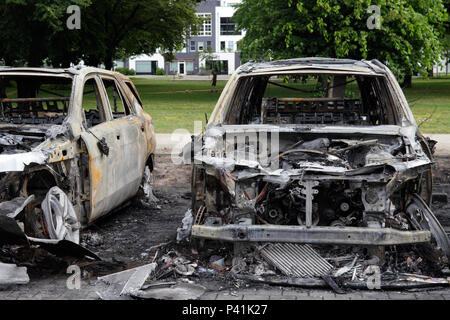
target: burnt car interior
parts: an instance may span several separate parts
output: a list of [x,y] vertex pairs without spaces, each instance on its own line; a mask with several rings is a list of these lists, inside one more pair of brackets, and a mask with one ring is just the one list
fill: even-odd
[[[83,96],[83,105],[87,126],[89,128],[98,124],[106,121],[106,113],[109,107],[103,108],[102,102],[97,83],[93,77],[85,82]],[[102,78],[102,81],[105,88],[107,97],[114,119],[120,118],[131,114],[130,108],[124,99],[122,93],[118,87],[117,82],[113,79]]]
[[72,79],[64,77],[38,76],[0,76],[0,124],[4,124],[0,130],[0,154],[12,154],[20,152],[28,152],[45,140],[45,132],[50,126],[62,124],[67,115],[70,99],[72,87]]
[[344,124],[355,125],[369,125],[396,124],[398,120],[391,110],[395,110],[394,99],[389,93],[384,77],[353,75],[349,74],[343,75],[314,74],[310,75],[271,75],[242,77],[231,103],[232,107],[225,122],[229,124],[289,124],[340,125]]
[[26,76],[2,76],[0,79],[0,95],[1,99],[0,110],[0,121],[15,124],[62,124],[67,114],[70,100],[72,85],[72,78],[38,76],[34,77]]
[[105,109],[104,109],[98,87],[95,78],[90,78],[85,82],[83,90],[83,108],[85,115],[87,129],[98,124],[106,121]]

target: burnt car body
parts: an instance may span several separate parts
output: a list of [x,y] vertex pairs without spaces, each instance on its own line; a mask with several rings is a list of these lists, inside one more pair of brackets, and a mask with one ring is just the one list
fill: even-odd
[[193,164],[192,186],[193,212],[192,238],[249,243],[254,242],[288,242],[295,243],[382,246],[407,244],[432,243],[448,256],[450,248],[447,235],[429,208],[432,195],[432,143],[421,134],[403,93],[391,71],[378,61],[318,58],[303,58],[262,63],[248,63],[240,67],[230,78],[222,93],[203,133],[193,138],[192,143],[184,148],[184,162]]
[[[148,183],[149,171],[153,169],[153,156],[156,145],[151,117],[142,109],[142,102],[132,81],[119,73],[90,67],[77,67],[68,69],[1,68],[0,76],[0,215],[17,221],[27,236],[42,238],[65,238],[78,242],[78,235],[73,236],[74,232],[119,207],[136,194],[145,179]],[[53,197],[48,197],[49,190],[53,190]],[[64,203],[66,196],[70,204]]]

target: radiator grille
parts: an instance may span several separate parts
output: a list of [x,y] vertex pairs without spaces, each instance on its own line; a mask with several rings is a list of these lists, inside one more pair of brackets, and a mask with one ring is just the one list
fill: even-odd
[[312,248],[306,244],[276,243],[274,244],[269,244],[260,249],[261,255],[271,264],[278,269],[284,274],[288,276],[303,277],[316,277],[328,274],[334,267],[323,258]]

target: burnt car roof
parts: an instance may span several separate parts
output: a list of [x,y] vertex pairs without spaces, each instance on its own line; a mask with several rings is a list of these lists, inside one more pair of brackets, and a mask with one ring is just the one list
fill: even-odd
[[74,66],[76,67],[65,68],[41,68],[19,67],[0,67],[0,74],[8,74],[33,75],[45,76],[46,75],[68,77],[72,77],[75,75],[82,75],[94,72],[105,74],[114,75],[117,77],[124,79],[128,79],[129,78],[117,72],[99,68],[86,66]]
[[[342,59],[317,57],[307,57],[305,58],[300,58],[279,60],[268,62],[250,62],[243,65],[239,68],[238,73],[248,73],[265,71],[269,72],[284,71],[292,69],[316,68],[321,69],[338,70],[350,72],[359,72],[357,73],[365,72],[370,74],[377,73],[382,73],[383,65],[376,59],[370,61],[371,65],[365,60]],[[377,65],[380,69],[373,68],[373,64]]]

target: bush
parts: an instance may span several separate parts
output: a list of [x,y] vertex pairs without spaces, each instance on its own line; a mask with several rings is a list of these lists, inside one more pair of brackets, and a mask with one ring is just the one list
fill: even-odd
[[203,66],[200,66],[199,69],[199,75],[209,75],[211,74],[210,70]]
[[131,75],[135,75],[136,73],[134,69],[127,68],[123,67],[119,67],[114,70],[117,72],[119,72],[123,74],[128,76]]
[[165,75],[165,72],[163,68],[157,68],[156,73],[156,75]]

